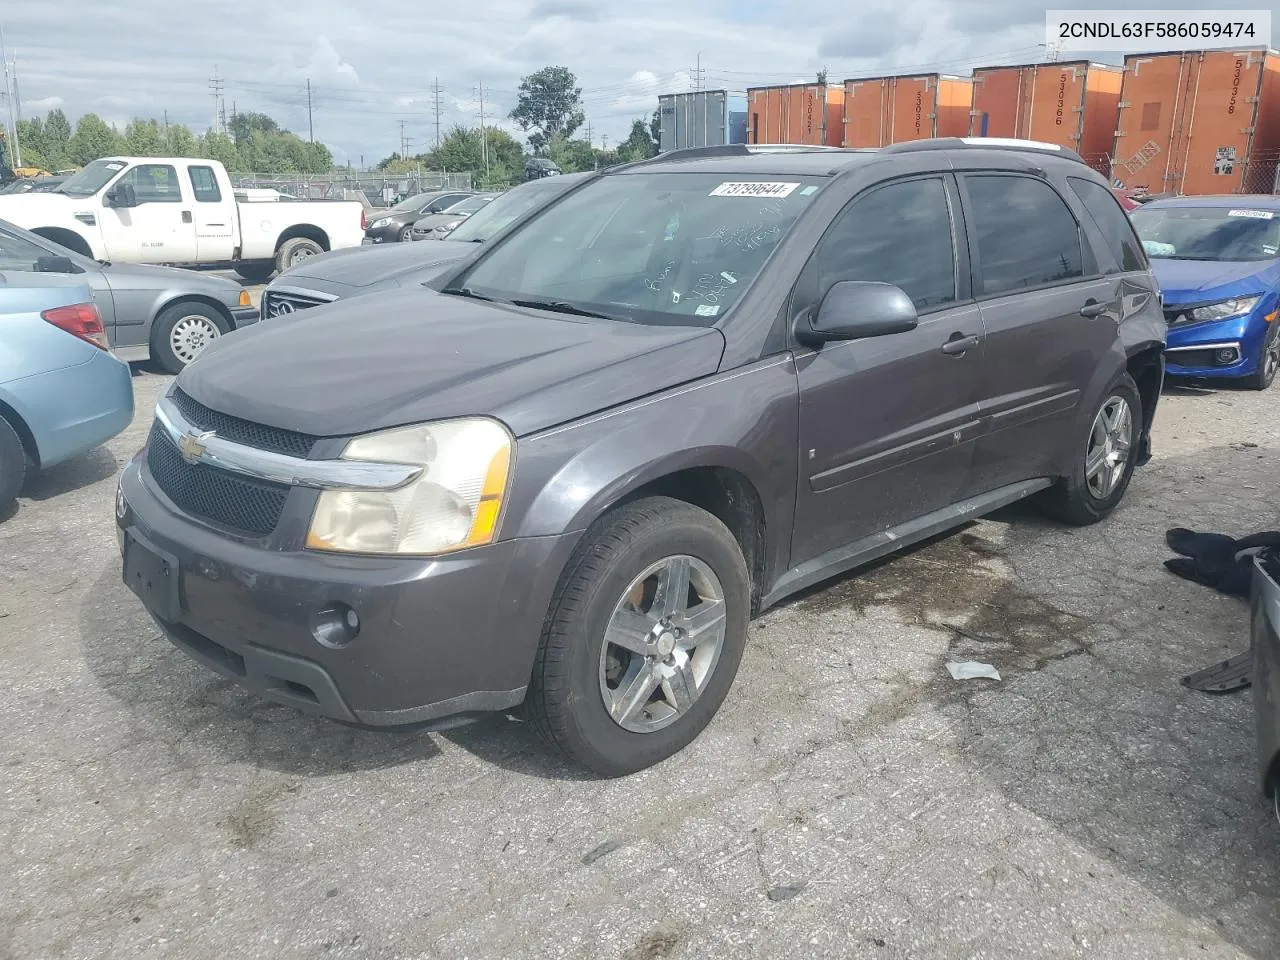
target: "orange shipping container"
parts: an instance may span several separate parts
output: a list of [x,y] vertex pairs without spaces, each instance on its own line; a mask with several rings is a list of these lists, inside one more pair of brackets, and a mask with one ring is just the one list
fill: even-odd
[[1244,193],[1273,193],[1280,145],[1280,56],[1273,50],[1249,49],[1238,51],[1203,51],[1126,56],[1111,175],[1125,187],[1189,195]]
[[842,87],[813,83],[770,87],[748,88],[748,119],[747,142],[751,144],[795,144],[841,146],[844,129],[844,91]]
[[1123,72],[1120,67],[1078,61],[1070,62],[978,68],[973,71],[973,100],[969,135],[1029,139],[1052,143],[1076,151],[1088,162],[1106,173],[1111,155],[1118,118]]
[[937,137],[962,137],[968,135],[972,79],[931,74],[925,74],[845,80],[845,116],[844,143],[845,147],[876,148],[900,142]]

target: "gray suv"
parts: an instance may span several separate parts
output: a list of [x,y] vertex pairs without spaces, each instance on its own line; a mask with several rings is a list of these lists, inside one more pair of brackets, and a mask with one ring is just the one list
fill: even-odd
[[672,152],[595,176],[421,288],[376,294],[256,326],[211,346],[161,398],[146,448],[123,470],[117,506],[124,576],[172,642],[208,667],[266,697],[357,725],[441,728],[514,707],[568,756],[603,776],[632,773],[676,753],[705,727],[731,689],[753,616],[801,590],[1030,495],[1068,524],[1093,524],[1113,511],[1149,450],[1149,430],[1163,381],[1165,320],[1144,252],[1106,182],[1075,155],[1059,149],[941,139],[870,151],[729,146]]

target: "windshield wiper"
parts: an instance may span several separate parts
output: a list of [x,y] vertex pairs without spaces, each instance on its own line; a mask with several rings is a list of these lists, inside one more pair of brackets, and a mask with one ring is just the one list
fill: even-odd
[[578,316],[610,320],[616,318],[601,313],[585,309],[565,301],[526,299],[514,299],[509,302],[513,305]]
[[459,288],[446,288],[440,291],[444,294],[459,296],[490,302],[497,302],[496,298],[481,294],[467,287]]

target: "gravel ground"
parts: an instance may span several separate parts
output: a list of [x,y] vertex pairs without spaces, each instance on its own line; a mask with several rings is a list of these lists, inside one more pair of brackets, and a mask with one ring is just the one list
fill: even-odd
[[[755,622],[739,679],[719,717],[693,746],[666,764],[618,782],[585,781],[547,755],[523,725],[503,718],[442,735],[360,732],[259,701],[200,668],[163,640],[120,581],[111,507],[118,467],[142,442],[163,376],[138,375],[135,424],[108,446],[33,481],[0,536],[0,958],[627,958],[847,957],[862,958],[1277,958],[1280,954],[1280,826],[1257,789],[1248,695],[1213,698],[1181,689],[1179,676],[1247,645],[1245,605],[1167,575],[1163,531],[1173,525],[1235,533],[1277,527],[1280,392],[1168,390],[1158,417],[1156,460],[1138,474],[1123,508],[1107,523],[1085,530],[1058,529],[1020,507],[792,601]],[[998,665],[1004,680],[951,681],[945,660],[972,657]]]

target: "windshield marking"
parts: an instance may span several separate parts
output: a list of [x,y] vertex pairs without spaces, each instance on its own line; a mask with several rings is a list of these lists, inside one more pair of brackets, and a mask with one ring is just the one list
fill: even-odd
[[724,182],[713,189],[708,195],[715,197],[741,197],[756,198],[760,197],[785,198],[802,185],[798,182]]

